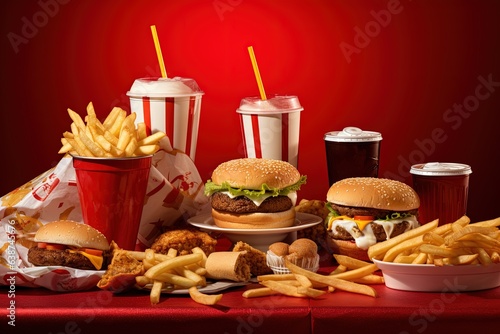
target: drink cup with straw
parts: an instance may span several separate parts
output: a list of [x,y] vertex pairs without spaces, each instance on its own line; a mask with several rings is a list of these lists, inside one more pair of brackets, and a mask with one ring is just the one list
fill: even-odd
[[202,96],[204,93],[194,79],[179,77],[168,78],[156,28],[153,24],[151,30],[162,77],[147,77],[136,79],[127,95],[130,97],[130,103],[131,111],[137,113],[137,122],[142,122],[146,124],[148,135],[157,131],[163,131],[170,140],[173,148],[186,153],[194,161],[196,152]]
[[253,48],[251,45],[248,50],[261,97],[248,97],[241,100],[239,108],[236,110],[240,117],[245,153],[245,157],[252,158],[263,158],[281,160],[286,161],[297,167],[298,163],[299,134],[300,130],[300,113],[303,109],[297,97],[292,95],[276,95],[268,99],[263,85]]

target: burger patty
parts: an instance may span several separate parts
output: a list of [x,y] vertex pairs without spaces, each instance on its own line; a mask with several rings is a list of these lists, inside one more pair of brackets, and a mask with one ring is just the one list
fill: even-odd
[[225,194],[220,192],[216,192],[211,197],[211,205],[215,210],[240,214],[261,212],[259,213],[268,213],[286,211],[292,208],[293,204],[290,198],[286,196],[281,196],[269,197],[258,206],[251,200],[244,196],[240,196],[232,198]]
[[[65,266],[85,270],[97,270],[88,258],[78,253],[69,252],[69,250],[49,250],[36,247],[31,247],[28,252],[28,261],[36,266]],[[111,251],[103,251],[103,265],[100,270],[106,269],[111,257]]]
[[[376,209],[374,208],[352,207],[344,206],[330,203],[331,207],[341,215],[352,217],[357,216],[372,216],[376,218],[384,218],[397,212],[393,211]],[[353,236],[341,226],[337,226],[335,231],[328,231],[329,235],[334,239],[349,240],[354,240]],[[383,226],[375,223],[371,223],[369,224],[372,229],[377,240],[377,242],[386,240],[387,236]],[[403,233],[412,225],[405,220],[401,223],[394,224],[394,228],[390,236],[392,238]],[[413,210],[404,211],[404,213],[417,216],[418,212],[418,208]],[[358,237],[364,234],[356,227],[354,227],[352,232]]]
[[[353,207],[344,206],[335,204],[330,202],[331,207],[337,212],[341,215],[345,215],[350,217],[359,216],[373,216],[377,218],[383,218],[397,212],[394,211],[377,209],[373,208]],[[398,213],[405,213],[416,216],[418,212],[418,208],[413,210],[405,211],[401,211]]]
[[[346,240],[354,240],[353,236],[345,229],[341,226],[337,226],[334,231],[330,230],[328,232],[331,238],[335,239]],[[372,229],[377,240],[377,242],[387,240],[387,236],[383,227],[383,226],[375,223],[371,223],[367,225],[369,225]],[[404,221],[401,223],[394,224],[393,230],[390,236],[392,238],[401,234],[405,232],[409,227],[411,223]],[[362,236],[363,232],[355,225],[352,232],[357,236]]]

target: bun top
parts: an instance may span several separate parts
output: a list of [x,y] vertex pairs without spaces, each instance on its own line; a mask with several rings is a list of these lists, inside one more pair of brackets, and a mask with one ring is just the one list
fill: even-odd
[[213,171],[211,179],[216,184],[220,185],[226,181],[231,187],[258,190],[262,188],[262,184],[267,184],[270,188],[281,189],[294,184],[300,180],[301,176],[299,172],[294,166],[287,162],[279,160],[252,158],[244,158],[227,161],[221,164]]
[[327,201],[336,204],[345,206],[371,208],[395,211],[407,211],[417,209],[420,205],[420,201],[418,196],[414,189],[404,183],[394,180],[379,178],[359,177],[357,178],[349,178],[338,181],[331,186],[327,194]]
[[102,250],[109,250],[109,244],[105,236],[97,230],[89,225],[68,220],[61,220],[48,223],[41,227],[35,234],[34,241],[41,242],[55,243],[82,248],[87,247]]

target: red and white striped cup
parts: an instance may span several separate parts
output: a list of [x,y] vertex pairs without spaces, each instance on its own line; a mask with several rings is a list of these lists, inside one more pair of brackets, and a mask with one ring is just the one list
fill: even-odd
[[300,114],[303,109],[297,97],[298,96],[283,96],[277,95],[264,101],[257,97],[251,97],[242,99],[237,112],[240,116],[245,154],[249,158],[261,158],[281,160],[286,161],[297,167],[298,161],[300,122]]
[[174,78],[162,78],[153,77],[136,79],[127,95],[130,97],[130,102],[131,112],[135,112],[137,116],[136,123],[145,122],[149,134],[159,131],[164,132],[170,140],[173,148],[181,151],[190,156],[193,161],[195,160],[196,149],[198,134],[201,105],[201,100],[204,93],[193,79],[176,77]]

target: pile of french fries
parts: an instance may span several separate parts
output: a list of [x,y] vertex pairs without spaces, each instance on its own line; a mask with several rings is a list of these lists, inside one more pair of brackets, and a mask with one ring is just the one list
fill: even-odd
[[70,109],[67,110],[69,115],[73,122],[71,124],[71,132],[67,131],[63,133],[61,140],[62,146],[58,153],[63,154],[69,153],[73,155],[88,157],[128,157],[149,155],[153,154],[159,150],[158,142],[167,135],[160,131],[152,134],[148,136],[145,123],[141,122],[135,125],[136,114],[131,112],[128,116],[126,111],[118,107],[113,108],[102,124],[97,117],[91,101],[86,108],[87,114],[84,121],[78,113]]
[[134,258],[142,262],[145,270],[144,274],[136,277],[136,284],[140,287],[150,287],[150,300],[153,305],[159,303],[162,290],[188,289],[190,296],[195,302],[206,305],[216,305],[221,299],[223,294],[205,294],[199,291],[198,287],[206,286],[206,273],[205,264],[207,256],[201,248],[197,247],[192,249],[192,254],[178,255],[176,250],[172,248],[165,254],[160,254],[151,249],[147,249],[143,252],[139,251],[126,251]]
[[500,263],[500,229],[500,217],[495,219],[473,223],[471,223],[469,217],[463,216],[455,222],[438,226],[438,219],[391,239],[375,244],[368,249],[368,255],[371,259],[375,259],[387,262],[419,264],[433,264],[437,266],[475,264],[488,265],[494,263]]
[[292,272],[289,274],[276,274],[262,275],[257,277],[258,281],[263,287],[249,289],[243,292],[243,297],[250,298],[281,294],[296,297],[304,297],[317,298],[327,293],[340,290],[365,295],[373,297],[377,297],[377,291],[370,285],[375,284],[383,284],[384,280],[382,276],[373,273],[378,270],[375,264],[355,259],[347,256],[339,255],[334,255],[339,265],[336,269],[327,275],[309,271],[286,261],[286,266]]

